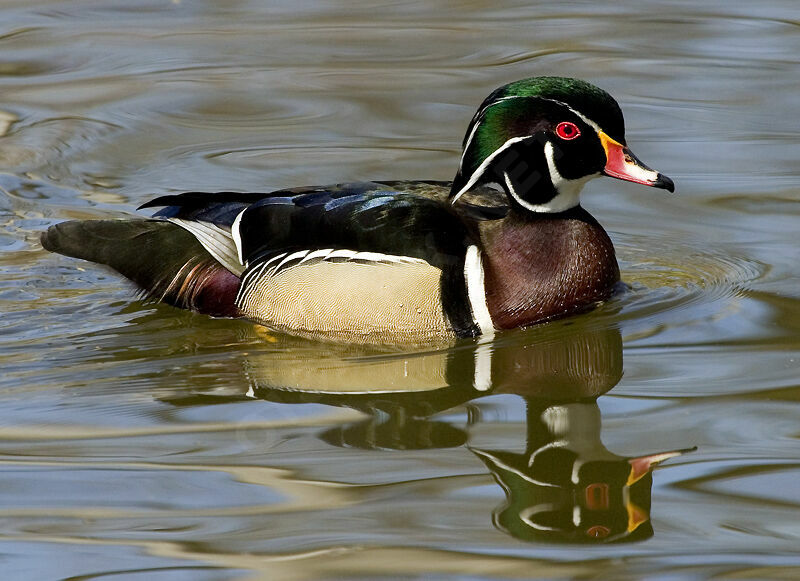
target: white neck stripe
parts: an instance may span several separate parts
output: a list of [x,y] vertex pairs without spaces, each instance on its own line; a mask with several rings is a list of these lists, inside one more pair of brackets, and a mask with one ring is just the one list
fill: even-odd
[[535,213],[559,213],[575,207],[579,205],[578,195],[583,186],[588,179],[572,180],[562,180],[569,186],[573,186],[565,193],[561,192],[556,188],[556,195],[549,202],[542,204],[533,204],[523,199],[515,190],[508,174],[504,173],[504,179],[506,187],[514,199],[519,205],[528,210]]
[[511,194],[514,199],[523,207],[529,210],[534,212],[538,211],[536,206],[526,201],[518,195],[508,174],[504,172],[503,174],[506,187]]
[[474,321],[478,326],[483,336],[490,337],[494,334],[494,327],[488,307],[486,299],[483,268],[480,250],[474,244],[467,248],[464,266],[464,272],[468,298]]

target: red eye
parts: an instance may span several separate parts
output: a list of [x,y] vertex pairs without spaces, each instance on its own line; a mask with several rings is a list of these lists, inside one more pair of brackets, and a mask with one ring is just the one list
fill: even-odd
[[571,122],[562,122],[557,125],[556,129],[556,133],[561,139],[568,140],[572,140],[580,136],[581,133],[577,125]]

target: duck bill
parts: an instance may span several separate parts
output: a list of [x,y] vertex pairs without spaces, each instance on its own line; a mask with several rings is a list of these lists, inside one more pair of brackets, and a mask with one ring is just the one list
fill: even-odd
[[600,139],[606,154],[607,162],[602,174],[615,178],[667,190],[674,193],[674,184],[671,179],[653,170],[642,162],[626,147],[609,137],[603,132],[599,132]]

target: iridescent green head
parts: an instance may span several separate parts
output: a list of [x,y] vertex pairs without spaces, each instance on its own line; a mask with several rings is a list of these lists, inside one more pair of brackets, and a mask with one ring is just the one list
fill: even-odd
[[602,174],[673,191],[672,181],[641,163],[626,146],[624,120],[618,104],[607,92],[585,81],[560,77],[535,77],[514,82],[498,88],[485,100],[472,120],[465,136],[460,166],[451,190],[451,201],[477,185],[495,183],[503,187],[513,207],[532,212],[562,212],[578,205],[580,191],[587,181]]

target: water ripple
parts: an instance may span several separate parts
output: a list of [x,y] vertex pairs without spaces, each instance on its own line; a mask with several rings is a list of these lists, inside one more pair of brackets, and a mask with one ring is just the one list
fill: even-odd
[[769,274],[769,266],[742,255],[732,254],[729,247],[718,247],[705,242],[691,241],[676,241],[670,237],[621,235],[616,242],[623,278],[632,291],[622,296],[622,320],[651,321],[668,317],[670,326],[686,324],[700,318],[725,316],[725,309],[718,304],[743,296],[751,285]]

